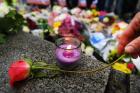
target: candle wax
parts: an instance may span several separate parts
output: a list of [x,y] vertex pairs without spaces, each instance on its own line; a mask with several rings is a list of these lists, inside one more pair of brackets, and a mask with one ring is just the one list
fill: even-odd
[[56,51],[56,57],[57,59],[60,64],[64,64],[64,65],[76,63],[80,58],[81,57],[80,52],[80,50],[75,48],[77,47],[75,45],[71,45],[72,48],[71,49],[67,49],[68,44],[64,44],[60,46],[58,46],[62,48],[57,48]]

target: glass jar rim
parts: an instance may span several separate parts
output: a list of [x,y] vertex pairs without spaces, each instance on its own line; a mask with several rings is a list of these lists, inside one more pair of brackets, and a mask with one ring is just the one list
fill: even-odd
[[[62,37],[58,39],[55,41],[55,45],[60,48],[66,50],[71,50],[79,48],[81,45],[81,41],[75,37],[71,36],[65,36],[67,37]],[[67,39],[65,38],[70,38],[75,40],[79,42],[79,43],[75,48],[67,49],[60,46],[59,45],[57,42],[59,41],[57,40]],[[62,43],[65,44],[67,43]]]

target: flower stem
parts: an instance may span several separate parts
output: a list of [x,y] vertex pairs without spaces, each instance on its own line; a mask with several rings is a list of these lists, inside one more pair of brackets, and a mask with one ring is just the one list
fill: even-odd
[[125,54],[123,55],[113,62],[107,65],[97,69],[90,70],[76,71],[69,71],[58,68],[60,67],[49,65],[40,67],[36,66],[32,66],[32,69],[45,69],[53,71],[57,71],[65,73],[72,73],[79,74],[90,73],[94,74],[93,73],[99,72],[111,66],[115,63],[119,61],[121,59],[125,57],[126,55]]

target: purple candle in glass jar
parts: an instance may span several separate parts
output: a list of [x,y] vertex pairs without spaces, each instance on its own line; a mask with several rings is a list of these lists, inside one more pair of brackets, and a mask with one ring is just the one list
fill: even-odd
[[78,62],[81,57],[81,56],[80,41],[78,39],[70,37],[66,37],[59,39],[57,43],[56,41],[57,44],[56,53],[56,58],[58,63],[61,67],[69,69],[70,68],[72,68],[76,66]]

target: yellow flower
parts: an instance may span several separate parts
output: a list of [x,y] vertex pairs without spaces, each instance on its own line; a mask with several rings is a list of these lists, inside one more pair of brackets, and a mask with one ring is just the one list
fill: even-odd
[[99,22],[99,17],[95,17],[92,19],[96,22]]
[[112,29],[112,34],[114,34],[121,29],[120,28],[117,24],[115,24]]
[[99,16],[99,12],[97,10],[93,9],[92,12],[94,16]]
[[58,21],[56,22],[54,22],[53,27],[54,28],[59,28],[60,25],[61,27],[62,22]]
[[127,63],[116,63],[112,66],[113,68],[113,69],[123,72],[127,74],[131,74],[133,72],[128,68],[127,67]]
[[113,34],[119,31],[125,31],[128,25],[127,23],[122,21],[123,22],[114,23],[112,27],[112,34]]

